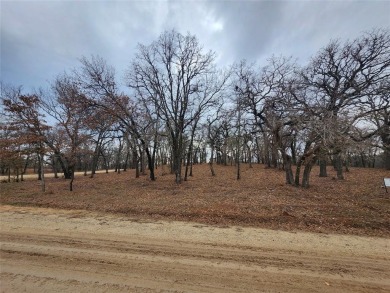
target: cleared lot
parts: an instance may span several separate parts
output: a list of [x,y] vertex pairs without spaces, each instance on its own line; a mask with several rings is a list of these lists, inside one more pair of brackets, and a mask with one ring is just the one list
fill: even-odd
[[347,174],[345,180],[333,180],[334,171],[329,167],[329,178],[317,177],[319,170],[317,166],[313,169],[312,186],[307,189],[285,185],[285,173],[279,170],[267,169],[262,165],[257,164],[250,168],[246,165],[242,164],[242,179],[236,181],[236,167],[215,165],[216,176],[211,176],[209,165],[194,165],[194,176],[178,186],[174,181],[174,175],[169,174],[166,166],[155,171],[159,175],[165,172],[165,176],[159,176],[155,182],[150,181],[146,175],[136,179],[134,169],[119,173],[98,174],[92,179],[87,176],[78,175],[73,183],[73,192],[69,192],[69,180],[62,179],[46,178],[46,192],[42,194],[39,180],[29,179],[23,182],[0,183],[0,204],[18,206],[32,206],[74,210],[76,209],[100,212],[107,212],[129,217],[159,220],[175,220],[196,222],[207,225],[238,226],[247,226],[289,231],[299,231],[368,236],[390,237],[390,196],[381,186],[388,171],[378,169],[354,168]]

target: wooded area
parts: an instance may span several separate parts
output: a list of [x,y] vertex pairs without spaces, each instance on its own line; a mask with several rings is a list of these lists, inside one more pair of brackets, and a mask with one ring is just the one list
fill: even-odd
[[140,44],[123,79],[131,94],[124,94],[113,68],[100,56],[82,57],[78,68],[59,75],[51,82],[50,88],[24,93],[22,86],[1,84],[2,116],[0,123],[0,172],[11,180],[11,174],[21,181],[28,167],[36,169],[45,191],[44,170],[49,169],[55,173],[62,172],[70,182],[69,189],[73,188],[74,172],[82,170],[94,177],[96,170],[114,168],[118,173],[129,168],[136,169],[135,177],[148,173],[151,181],[156,180],[155,168],[163,166],[163,173],[173,173],[176,184],[188,180],[193,174],[193,164],[209,163],[211,176],[215,176],[214,164],[236,166],[238,180],[241,176],[239,163],[261,163],[270,168],[284,169],[286,183],[293,186],[309,187],[311,170],[318,163],[320,167],[320,176],[326,177],[329,165],[337,171],[337,179],[342,179],[349,166],[390,168],[390,33],[388,29],[377,29],[363,34],[357,39],[344,42],[334,40],[317,52],[304,67],[297,64],[292,57],[272,56],[265,65],[242,60],[226,68],[216,67],[216,53],[204,50],[195,35],[183,35],[175,31],[163,32],[157,40],[148,45]]

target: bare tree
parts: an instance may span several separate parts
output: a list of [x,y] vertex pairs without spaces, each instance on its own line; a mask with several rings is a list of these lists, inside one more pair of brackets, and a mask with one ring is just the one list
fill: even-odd
[[[137,54],[130,67],[127,77],[129,87],[135,90],[139,96],[146,100],[157,109],[158,115],[162,120],[170,135],[172,146],[173,169],[175,174],[175,182],[180,183],[182,179],[182,161],[185,150],[184,137],[186,128],[201,114],[193,108],[198,107],[199,111],[203,111],[206,107],[208,100],[212,99],[213,95],[202,96],[203,88],[208,86],[204,81],[204,76],[213,71],[213,62],[216,55],[212,52],[204,53],[196,37],[189,34],[185,36],[175,31],[164,32],[156,41],[148,45],[139,45]],[[200,102],[205,97],[204,103]]]
[[155,160],[155,152],[149,150],[149,142],[142,131],[139,118],[144,115],[139,107],[126,95],[119,93],[118,86],[115,79],[115,72],[114,68],[108,65],[105,60],[100,57],[93,56],[89,59],[84,57],[80,60],[82,65],[80,69],[75,71],[78,81],[86,94],[85,96],[88,100],[88,104],[105,110],[110,115],[116,118],[123,126],[128,134],[132,136],[136,140],[140,142],[148,160],[148,166],[151,180],[155,180],[154,168]]
[[383,165],[385,169],[390,170],[390,79],[389,79],[379,84],[376,92],[374,94],[368,95],[367,100],[365,103],[371,111],[368,115],[364,117],[364,121],[369,125],[369,129],[365,131],[360,131],[358,135],[356,136],[358,141],[375,136],[379,137],[379,143],[372,139],[372,144],[382,150],[383,150]]
[[273,57],[268,60],[268,64],[258,70],[255,69],[255,65],[248,65],[242,61],[236,68],[236,72],[235,91],[238,93],[243,105],[253,117],[251,119],[257,128],[256,130],[262,134],[264,149],[265,162],[268,166],[281,167],[280,161],[283,161],[283,166],[286,172],[286,182],[289,184],[295,184],[291,167],[293,161],[296,161],[296,149],[294,148],[297,135],[299,119],[299,115],[296,103],[293,98],[289,93],[288,86],[295,74],[297,67],[295,63],[290,58],[278,57]]
[[[341,166],[343,147],[341,137],[347,135],[357,119],[365,115],[366,110],[363,106],[368,96],[372,94],[378,84],[390,78],[390,35],[388,30],[374,30],[354,40],[347,42],[343,45],[337,41],[333,41],[319,52],[313,59],[302,75],[306,84],[317,100],[316,106],[321,107],[324,113],[323,120],[330,122],[326,124],[333,127],[337,125],[333,132],[332,136],[334,139],[331,146],[336,158],[338,172],[337,176],[340,180],[344,178]],[[349,116],[349,124],[343,124],[338,121],[343,116]],[[330,133],[332,129],[328,129],[326,132]]]
[[95,107],[96,108],[91,109],[91,114],[86,120],[86,126],[89,132],[93,145],[93,151],[91,161],[91,179],[95,175],[99,159],[101,155],[101,150],[108,139],[112,139],[112,132],[117,122],[113,116],[108,114],[104,109],[99,108]]

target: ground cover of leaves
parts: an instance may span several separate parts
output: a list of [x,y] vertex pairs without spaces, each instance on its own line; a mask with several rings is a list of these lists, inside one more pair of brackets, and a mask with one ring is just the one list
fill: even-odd
[[153,183],[146,175],[136,179],[134,169],[119,173],[98,174],[93,178],[80,175],[74,179],[74,192],[69,191],[69,180],[50,178],[46,179],[47,190],[43,194],[38,180],[29,179],[22,182],[0,183],[0,204],[68,209],[74,209],[121,214],[135,219],[195,221],[199,223],[223,226],[236,225],[268,228],[292,231],[310,231],[315,232],[390,237],[390,193],[386,193],[382,186],[384,177],[390,177],[389,171],[381,169],[352,168],[345,175],[345,180],[335,180],[335,170],[328,166],[328,177],[320,178],[318,166],[313,169],[311,179],[311,187],[307,189],[293,187],[285,184],[285,172],[255,164],[252,169],[247,165],[242,165],[241,179],[236,181],[236,170],[234,166],[215,166],[216,176],[211,176],[209,165],[194,165],[193,177],[179,185],[175,183],[173,175],[168,174],[162,176],[163,171],[167,173],[168,167],[156,171],[158,178]]

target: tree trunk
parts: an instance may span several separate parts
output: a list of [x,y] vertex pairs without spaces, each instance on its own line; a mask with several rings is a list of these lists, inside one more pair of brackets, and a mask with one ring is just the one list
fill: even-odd
[[72,179],[72,172],[68,169],[70,168],[68,168],[64,170],[64,178],[67,179]]
[[349,172],[350,171],[349,168],[349,160],[348,157],[345,161],[345,172]]
[[240,153],[238,148],[236,157],[237,167],[237,175],[236,179],[239,180],[241,177],[241,170],[240,157]]
[[190,171],[189,176],[192,177],[193,175],[193,158],[190,163]]
[[362,167],[366,168],[364,167],[366,167],[366,162],[364,152],[361,152],[360,155]]
[[98,160],[99,160],[100,152],[100,147],[101,149],[100,143],[96,145],[93,156],[92,155],[92,160],[91,173],[90,178],[93,178],[94,174],[95,176]]
[[295,184],[294,179],[293,173],[292,171],[292,167],[291,156],[287,155],[289,154],[284,154],[283,156],[284,160],[284,164],[286,177],[286,184],[294,185]]
[[74,170],[72,167],[71,175],[70,186],[69,184],[70,191],[73,191],[73,187],[74,175]]
[[41,176],[42,172],[41,173],[42,165],[42,161],[40,156],[38,153],[38,180],[41,181],[42,179],[42,174]]
[[297,165],[295,175],[295,186],[299,186],[300,184],[300,175],[302,163],[302,159],[300,159],[297,163]]
[[327,168],[326,159],[323,158],[319,160],[319,162],[320,172],[319,177],[327,177]]
[[386,170],[390,170],[390,148],[386,148],[384,151],[384,167]]
[[120,173],[121,166],[120,164],[121,158],[121,154],[123,146],[123,143],[121,139],[119,139],[119,145],[116,159],[115,168],[115,173],[116,171],[119,175]]
[[157,180],[156,179],[155,174],[154,170],[155,172],[154,166],[155,156],[150,154],[149,150],[146,147],[145,152],[147,156],[148,166],[150,174],[150,179],[153,181]]
[[135,169],[135,177],[138,178],[140,177],[139,164],[138,153],[136,147],[134,147],[133,150],[133,165]]
[[187,181],[189,169],[189,167],[191,163],[191,155],[192,149],[191,151],[191,147],[190,145],[190,149],[187,154],[187,158],[186,162],[185,171],[184,181]]
[[[384,145],[383,152],[383,157],[384,163],[383,161],[383,166],[386,170],[390,170],[390,137],[389,132],[390,134],[389,120],[387,119],[387,126],[383,128],[382,134],[380,135],[381,137],[383,147]],[[387,116],[388,119],[390,117]]]
[[57,158],[63,172],[65,180],[66,179],[71,179],[72,175],[70,170],[69,169],[68,162],[66,165],[64,161],[64,160],[59,152],[55,152],[55,154]]
[[[188,172],[190,164],[192,166],[193,147],[193,143],[195,132],[196,126],[197,124],[196,122],[192,130],[191,134],[191,138],[189,147],[187,155],[186,165],[184,181],[187,181]],[[192,176],[192,174],[189,175]],[[192,172],[192,167],[191,170]]]
[[248,146],[248,158],[249,168],[253,168],[252,163],[252,154],[250,146]]
[[312,149],[310,149],[312,145],[312,141],[308,140],[309,141],[306,141],[303,155],[300,158],[297,164],[296,174],[295,178],[295,182],[296,186],[299,186],[299,181],[300,173],[302,165],[303,164],[305,163],[304,174],[303,172],[302,183],[302,187],[306,187],[305,188],[309,187],[309,182],[310,174],[312,167],[315,163],[317,158],[317,155],[320,150],[320,146],[316,146]]
[[181,165],[182,145],[181,138],[180,134],[176,134],[176,136],[172,137],[173,141],[173,151],[172,149],[173,157],[173,171],[175,175],[175,183],[180,184],[182,180],[181,173],[182,163]]
[[342,180],[344,180],[342,161],[341,153],[337,153],[339,154],[336,154],[335,161],[336,159],[335,163],[337,172],[337,179]]
[[270,149],[269,142],[268,138],[264,132],[263,133],[264,145],[264,149],[263,160],[265,165],[269,168],[271,167]]
[[54,178],[57,178],[55,179],[59,178],[58,175],[57,166],[57,162],[56,157],[57,156],[53,155],[51,157],[52,162],[52,166],[54,175]]
[[309,187],[309,183],[310,175],[312,168],[316,160],[316,159],[314,156],[305,166],[302,179],[302,187],[307,188]]
[[216,175],[214,170],[213,165],[214,155],[213,157],[214,152],[214,148],[211,149],[211,154],[209,163],[210,169],[212,176],[215,176]]
[[84,157],[85,162],[84,160],[84,176],[87,176],[88,168],[88,164],[86,159]]
[[296,141],[294,138],[293,141],[291,143],[291,155],[292,153],[291,160],[293,162],[290,162],[294,165],[298,164],[297,163],[296,148]]
[[143,175],[145,175],[145,168],[144,153],[141,147],[140,147],[139,151],[140,155],[139,157],[140,169],[140,173]]
[[43,154],[42,154],[40,155],[39,156],[40,163],[41,169],[40,167],[41,171],[40,169],[41,173],[40,174],[41,180],[41,188],[42,192],[45,192],[45,180],[44,175],[43,158]]
[[106,171],[107,174],[108,172],[109,167],[108,164],[107,159],[103,152],[103,149],[100,149],[100,152],[103,159],[103,163]]
[[370,167],[375,168],[376,160],[377,150],[376,147],[374,152],[372,166]]
[[130,156],[130,152],[131,151],[127,150],[126,156],[123,168],[123,172],[124,170],[126,173],[127,169],[127,168]]
[[278,166],[278,162],[277,157],[278,159],[277,151],[278,153],[276,146],[273,145],[272,148],[272,166],[273,168],[277,168]]
[[23,175],[26,174],[27,169],[30,157],[29,155],[28,155],[25,162],[23,170],[21,176],[21,181],[24,181]]

